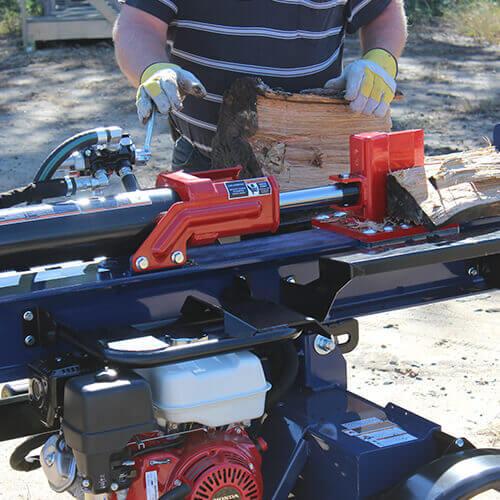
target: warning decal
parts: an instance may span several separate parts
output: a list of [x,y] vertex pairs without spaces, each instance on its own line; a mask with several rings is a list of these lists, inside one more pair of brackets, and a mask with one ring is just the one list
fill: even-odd
[[342,432],[350,436],[355,437],[379,447],[384,447],[411,441],[416,440],[416,437],[408,433],[403,429],[394,423],[387,420],[383,420],[373,417],[342,424],[344,428]]
[[147,471],[145,474],[146,490],[147,500],[158,500],[159,494],[158,489],[158,485],[157,470]]
[[272,190],[269,181],[265,178],[260,179],[254,179],[235,181],[225,182],[225,185],[228,192],[228,196],[230,199],[237,198],[259,196],[271,194]]

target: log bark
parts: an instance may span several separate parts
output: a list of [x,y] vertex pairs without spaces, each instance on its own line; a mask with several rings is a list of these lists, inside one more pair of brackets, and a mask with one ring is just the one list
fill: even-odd
[[329,176],[350,171],[349,150],[349,136],[355,133],[371,131],[389,131],[391,127],[390,113],[383,118],[354,114],[340,92],[322,89],[311,89],[302,93],[288,93],[270,89],[257,79],[244,78],[236,81],[224,95],[216,134],[212,146],[212,168],[225,168],[239,164],[243,166],[243,177],[252,177],[258,175],[274,175],[282,191],[325,185],[330,183]]
[[478,150],[431,157],[426,157],[424,166],[401,170],[394,172],[387,179],[387,203],[388,215],[397,219],[415,223],[431,229],[456,222],[465,222],[479,218],[496,216],[500,216],[500,154],[493,146]]

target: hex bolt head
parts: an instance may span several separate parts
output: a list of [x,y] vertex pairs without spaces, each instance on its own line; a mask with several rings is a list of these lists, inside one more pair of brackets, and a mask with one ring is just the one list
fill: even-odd
[[295,277],[293,276],[289,276],[285,278],[285,281],[288,283],[292,284],[296,283]]
[[173,486],[179,487],[177,486],[181,486],[182,483],[181,482],[179,479],[176,479],[173,484],[175,485]]
[[114,482],[110,484],[110,488],[113,492],[117,491],[119,487],[117,483]]
[[473,277],[477,277],[479,273],[477,269],[474,267],[470,267],[468,270],[468,272],[469,276]]
[[90,486],[90,480],[86,478],[85,477],[82,481],[82,486],[84,489],[88,489]]
[[146,270],[149,266],[149,262],[147,258],[143,256],[141,256],[137,258],[135,263],[137,268],[142,270]]
[[365,234],[368,235],[372,235],[377,234],[377,231],[371,228],[367,228],[362,231],[364,235]]
[[172,253],[171,258],[172,262],[176,264],[181,264],[184,262],[185,258],[183,252],[179,251],[176,251]]
[[35,339],[33,335],[28,335],[24,338],[24,342],[26,346],[30,347],[35,345]]
[[28,310],[24,312],[23,317],[24,320],[29,322],[33,321],[34,317],[34,315],[32,311],[30,310]]
[[55,461],[56,455],[55,457],[55,452],[52,452],[45,456],[45,463],[50,467],[52,467]]
[[322,214],[317,216],[313,219],[320,221],[325,221],[330,219],[330,216],[325,214]]
[[455,440],[455,445],[460,448],[462,448],[464,445],[465,444],[463,439],[461,438],[459,438]]

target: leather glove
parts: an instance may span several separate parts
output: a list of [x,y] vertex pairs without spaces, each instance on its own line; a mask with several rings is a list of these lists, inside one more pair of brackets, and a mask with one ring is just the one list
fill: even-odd
[[151,115],[154,103],[160,113],[167,113],[173,109],[181,110],[183,98],[188,94],[201,98],[206,95],[206,90],[199,80],[191,73],[174,64],[166,63],[155,63],[146,68],[141,77],[141,83],[138,89],[136,97],[136,106],[139,119],[144,125],[148,120]]
[[340,90],[345,89],[345,99],[351,102],[350,107],[353,112],[369,115],[373,114],[381,117],[385,116],[394,97],[396,88],[397,62],[394,56],[384,49],[375,48],[368,51],[362,58],[347,65],[339,77],[329,80],[324,87]]

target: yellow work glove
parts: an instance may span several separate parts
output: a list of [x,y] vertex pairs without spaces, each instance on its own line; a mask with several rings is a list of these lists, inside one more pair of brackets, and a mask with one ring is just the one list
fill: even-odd
[[362,113],[368,115],[385,116],[394,97],[396,88],[397,62],[394,56],[384,49],[377,48],[368,51],[362,58],[347,65],[339,77],[329,80],[324,87],[340,90],[345,89],[345,99],[351,101],[350,108],[356,113]]
[[138,89],[136,97],[136,104],[138,116],[142,124],[146,123],[151,115],[154,103],[160,113],[167,113],[174,109],[180,110],[182,107],[182,102],[185,96],[189,94],[200,98],[206,96],[206,90],[199,80],[191,73],[174,64],[166,63],[155,63],[146,68],[141,77],[141,83]]

